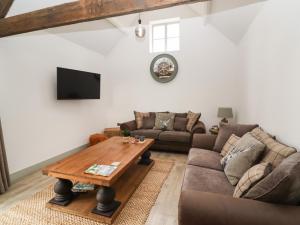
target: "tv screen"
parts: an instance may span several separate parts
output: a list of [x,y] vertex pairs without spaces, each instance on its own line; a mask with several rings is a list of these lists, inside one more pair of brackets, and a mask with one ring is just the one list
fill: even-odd
[[100,74],[93,73],[63,68],[57,67],[57,100],[76,99],[100,99]]

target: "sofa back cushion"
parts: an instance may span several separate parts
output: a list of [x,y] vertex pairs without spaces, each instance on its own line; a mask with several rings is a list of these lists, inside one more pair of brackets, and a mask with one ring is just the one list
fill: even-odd
[[187,115],[189,114],[185,113],[175,113],[175,118],[178,117],[183,118],[187,118]]
[[166,130],[170,131],[174,129],[174,125],[175,113],[156,113],[155,124],[154,129],[159,130]]
[[186,131],[186,127],[188,120],[187,118],[181,117],[175,117],[174,124],[174,130],[177,131]]
[[232,134],[234,134],[239,137],[241,137],[248,132],[259,126],[257,125],[252,125],[234,124],[221,124],[220,127],[219,131],[214,147],[213,151],[221,152],[222,149],[224,145]]
[[273,139],[271,135],[265,132],[259,127],[251,131],[251,133],[255,138],[259,140],[266,145],[267,149],[266,148],[266,153],[263,158],[261,162],[267,162],[271,163],[274,168],[278,166],[283,160],[292,154],[296,152],[296,149],[285,145]]
[[236,185],[245,172],[254,165],[258,158],[263,152],[265,148],[265,145],[256,139],[249,133],[247,133],[239,140],[237,142],[225,157],[221,161],[221,165],[226,168],[223,169],[229,181],[232,185]]
[[151,115],[148,117],[143,117],[143,120],[142,129],[153,129],[155,125],[155,113],[153,117],[153,114],[149,114]]
[[258,200],[275,203],[290,204],[299,204],[300,200],[300,153],[294,153],[287,158],[283,160],[281,164],[276,167],[271,173],[255,185],[243,196],[245,198]]
[[272,167],[270,163],[261,163],[256,165],[255,165],[245,172],[241,179],[239,181],[235,189],[233,196],[235,198],[239,198],[244,194],[254,185],[268,175],[272,171]]
[[220,155],[224,157],[225,157],[237,142],[240,138],[241,137],[239,137],[234,134],[232,134],[223,147],[221,152]]

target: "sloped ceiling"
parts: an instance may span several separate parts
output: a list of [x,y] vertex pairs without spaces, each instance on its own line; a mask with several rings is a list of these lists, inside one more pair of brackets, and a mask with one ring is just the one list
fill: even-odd
[[[150,21],[178,17],[182,19],[201,16],[206,18],[206,23],[213,26],[229,39],[235,43],[239,43],[262,6],[262,4],[256,4],[265,0],[212,0],[209,2],[203,2],[192,4],[179,6],[153,11],[145,12],[141,14],[143,24],[147,25]],[[87,22],[78,24],[49,29],[47,31],[60,37],[106,56],[125,35],[134,35],[134,28],[137,23],[138,17],[137,13],[129,15],[111,18],[103,20]],[[8,15],[9,16],[17,15],[23,13],[32,11],[47,7],[74,1],[75,0],[32,0],[28,1],[22,0],[15,0]]]

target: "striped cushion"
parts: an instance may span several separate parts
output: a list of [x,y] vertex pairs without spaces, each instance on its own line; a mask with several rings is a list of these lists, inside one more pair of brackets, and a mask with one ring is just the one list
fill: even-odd
[[271,135],[265,132],[260,128],[256,128],[250,132],[257,139],[263,143],[267,146],[267,150],[265,155],[262,160],[262,162],[267,162],[271,163],[274,168],[279,165],[282,161],[283,160],[292,154],[296,152],[296,149],[285,145],[273,139]]
[[141,129],[143,126],[143,118],[146,117],[150,117],[150,113],[146,113],[134,111],[135,118],[137,126],[137,129]]
[[223,147],[221,152],[220,155],[224,157],[224,155],[225,157],[232,148],[233,150],[233,147],[240,138],[241,137],[239,137],[234,134],[232,134]]
[[270,163],[264,163],[266,162],[255,165],[248,170],[247,170],[239,181],[235,189],[233,196],[234,198],[238,198],[242,197],[242,195],[246,193],[250,188],[251,187],[270,173],[272,167]]
[[192,132],[192,129],[193,127],[199,119],[201,115],[201,113],[194,113],[191,111],[189,111],[187,115],[188,122],[187,123],[186,130],[190,132]]

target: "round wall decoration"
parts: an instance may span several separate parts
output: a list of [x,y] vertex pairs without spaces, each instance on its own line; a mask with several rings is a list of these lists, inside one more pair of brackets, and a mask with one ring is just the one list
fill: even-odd
[[163,54],[156,56],[152,61],[150,68],[151,74],[153,78],[157,81],[162,83],[166,83],[172,81],[176,76],[178,72],[178,64],[176,60],[172,55],[166,54]]

